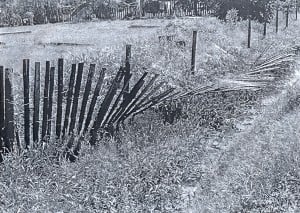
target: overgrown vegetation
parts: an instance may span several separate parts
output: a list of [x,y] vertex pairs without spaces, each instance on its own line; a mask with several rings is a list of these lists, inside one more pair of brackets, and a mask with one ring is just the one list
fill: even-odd
[[[298,185],[291,181],[284,181],[298,178],[296,172],[299,168],[298,159],[299,123],[297,119],[296,104],[287,117],[273,117],[260,109],[261,100],[267,96],[276,94],[279,89],[285,88],[285,79],[294,75],[282,75],[279,81],[272,81],[266,89],[210,92],[199,95],[191,99],[180,99],[179,103],[183,108],[184,117],[172,125],[168,124],[164,125],[158,113],[150,111],[138,117],[122,130],[118,137],[100,140],[96,149],[89,147],[87,142],[83,143],[82,155],[76,163],[71,164],[63,159],[57,164],[52,163],[53,159],[49,159],[56,147],[37,148],[18,155],[7,156],[1,168],[0,183],[1,211],[8,212],[74,211],[85,212],[186,212],[190,210],[214,212],[218,211],[263,211],[287,208],[278,201],[291,202],[297,208],[297,196]],[[143,68],[163,75],[162,80],[181,90],[199,87],[206,85],[228,86],[225,80],[233,80],[253,70],[254,64],[285,50],[300,42],[297,37],[298,29],[292,26],[283,33],[276,36],[272,33],[268,38],[262,39],[259,24],[254,24],[254,44],[251,50],[245,48],[247,23],[224,24],[212,18],[184,25],[175,22],[159,33],[163,35],[176,34],[178,39],[186,42],[186,47],[178,47],[175,42],[158,43],[157,39],[143,44],[135,43],[132,57],[133,65],[133,72],[144,72]],[[197,57],[197,67],[195,76],[189,76],[191,27],[198,29],[200,36]],[[274,108],[266,108],[276,115],[276,107],[285,105],[285,101],[294,100],[296,96],[290,94],[280,102],[272,102]],[[97,65],[103,65],[121,57],[113,51]],[[254,121],[253,128],[237,135],[241,131],[247,129],[246,121],[253,120],[258,114],[261,118]],[[195,188],[196,192],[188,191],[188,200],[182,194],[188,187]],[[80,58],[98,62],[100,55]],[[289,63],[286,72],[293,73],[293,65]],[[287,135],[290,140],[289,144],[283,144]],[[265,191],[261,191],[260,185],[266,186]],[[282,184],[291,188],[278,188]],[[120,65],[113,63],[112,68]],[[293,87],[287,91],[295,91]],[[280,192],[286,192],[283,197]],[[220,158],[224,154],[225,158]]]

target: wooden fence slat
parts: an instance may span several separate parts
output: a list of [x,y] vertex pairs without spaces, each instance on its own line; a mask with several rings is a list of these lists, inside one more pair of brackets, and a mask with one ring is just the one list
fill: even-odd
[[46,63],[45,78],[44,89],[43,106],[43,113],[42,130],[42,140],[44,140],[47,132],[47,127],[48,121],[47,123],[48,117],[48,105],[49,91],[50,73],[50,63],[48,60]]
[[73,134],[73,133],[75,126],[76,122],[76,118],[78,106],[78,101],[80,93],[81,84],[83,71],[84,65],[84,63],[79,63],[78,68],[76,82],[75,86],[75,90],[73,100],[71,115],[71,122],[69,128],[69,134]]
[[69,86],[67,96],[67,103],[66,107],[65,114],[64,124],[62,132],[63,137],[64,137],[68,128],[70,112],[71,112],[71,107],[73,95],[74,87],[76,72],[76,68],[77,68],[76,64],[72,64],[71,73],[69,82]]
[[24,134],[25,148],[28,149],[30,145],[30,109],[29,94],[30,90],[29,77],[29,59],[24,59],[23,62],[23,77],[24,95]]
[[2,153],[1,155],[2,150],[4,147],[4,140],[5,136],[4,134],[5,120],[4,118],[5,114],[5,110],[4,94],[5,96],[4,87],[4,70],[3,66],[0,66],[0,162],[2,162]]
[[131,45],[126,45],[126,49],[125,62],[125,71],[124,82],[128,82],[127,87],[126,85],[125,92],[127,92],[128,94],[129,90],[129,81],[130,71],[130,67],[131,51]]
[[13,150],[14,141],[15,137],[14,138],[15,131],[14,112],[14,100],[12,90],[12,85],[10,77],[11,77],[12,70],[10,69],[5,69],[5,146],[9,152]]
[[91,64],[90,67],[87,80],[86,83],[85,89],[81,106],[80,114],[78,124],[78,126],[77,131],[79,135],[81,132],[84,120],[86,108],[87,104],[91,89],[92,84],[92,80],[94,76],[95,70],[95,64]]
[[152,78],[137,97],[130,105],[126,110],[123,115],[122,118],[119,119],[123,121],[130,115],[131,110],[136,106],[138,102],[149,90],[153,85],[156,80],[159,76],[159,74],[155,74]]
[[111,117],[117,108],[118,105],[121,99],[121,97],[122,97],[129,82],[132,76],[132,74],[130,74],[130,78],[125,81],[122,89],[116,99],[110,110],[110,111],[106,117],[101,127],[102,128],[107,124],[111,123],[109,122]]
[[56,122],[56,137],[59,138],[60,138],[61,134],[62,122],[62,113],[63,95],[63,70],[64,62],[62,58],[58,59],[58,88],[57,101],[57,105]]
[[124,72],[122,67],[121,67],[111,85],[110,88],[105,97],[98,112],[96,119],[90,132],[91,137],[90,144],[95,146],[97,138],[97,133],[100,128],[104,118],[110,106],[114,96],[115,96],[117,89],[124,76]]
[[96,86],[94,92],[92,100],[90,104],[90,105],[86,120],[85,119],[85,124],[83,133],[85,134],[87,131],[90,124],[95,107],[97,100],[101,90],[105,75],[106,68],[103,68],[100,73]]
[[33,140],[34,142],[38,142],[39,138],[39,125],[40,121],[39,117],[40,111],[40,74],[40,63],[36,61],[35,65],[34,90],[34,104],[33,123]]
[[119,120],[119,119],[123,114],[126,110],[128,106],[133,100],[136,96],[139,91],[145,82],[144,80],[148,74],[147,72],[143,74],[143,75],[136,84],[135,84],[127,98],[123,100],[120,107],[118,111],[114,117],[111,121],[113,124],[114,122]]
[[49,139],[51,135],[51,129],[52,123],[53,117],[52,119],[53,105],[53,101],[54,85],[55,69],[55,67],[51,67],[50,70],[50,80],[49,91],[48,102],[48,106],[47,123],[47,135]]

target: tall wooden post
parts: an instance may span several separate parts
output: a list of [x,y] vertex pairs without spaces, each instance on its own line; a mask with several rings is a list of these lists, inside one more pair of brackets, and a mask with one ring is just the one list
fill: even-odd
[[197,39],[197,31],[193,31],[193,35],[192,48],[192,52],[191,67],[191,74],[194,75],[195,73],[195,61],[196,55]]
[[5,110],[4,93],[4,70],[3,66],[0,66],[0,162],[2,162],[2,153],[1,153],[4,146],[4,141],[5,135],[4,137],[5,118],[4,120],[5,115],[4,112],[5,114],[4,108]]
[[289,6],[287,7],[286,16],[286,28],[288,28],[289,22]]
[[249,17],[248,22],[248,43],[247,47],[250,48],[251,46],[251,20]]
[[267,31],[267,22],[264,22],[263,36],[264,37],[266,37]]
[[29,93],[30,89],[28,88],[30,87],[29,82],[29,59],[24,59],[23,62],[23,76],[24,94],[24,134],[25,148],[28,149],[30,145],[30,110]]
[[295,11],[295,17],[297,21],[298,19],[298,0],[296,0]]
[[275,25],[276,23],[275,29],[276,27],[276,33],[278,33],[279,21],[279,9],[277,5],[276,12],[275,23],[276,21]]

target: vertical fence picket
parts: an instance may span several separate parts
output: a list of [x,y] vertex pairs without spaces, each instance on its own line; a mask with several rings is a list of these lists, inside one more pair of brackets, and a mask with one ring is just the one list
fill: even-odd
[[49,91],[48,102],[48,106],[47,123],[47,133],[48,139],[51,135],[52,118],[53,106],[53,101],[54,85],[55,69],[55,67],[51,67],[50,70],[50,80]]
[[39,117],[40,111],[40,74],[40,64],[41,63],[37,62],[35,64],[35,68],[34,87],[34,104],[33,123],[33,140],[34,142],[38,142],[39,138],[39,125],[40,121]]
[[[130,65],[131,53],[131,45],[126,45],[126,49],[125,64],[125,71],[124,82],[127,82],[129,80],[130,74],[130,69],[131,69]],[[129,81],[128,84],[125,89],[125,93],[126,91],[128,94],[129,90]]]
[[62,117],[62,113],[63,95],[63,68],[64,62],[62,58],[58,59],[58,86],[57,101],[57,105],[56,122],[56,137],[59,138],[60,138],[61,134]]
[[92,99],[91,103],[90,104],[89,110],[85,121],[84,132],[85,133],[86,133],[90,124],[92,117],[96,104],[98,97],[100,93],[101,88],[104,80],[105,74],[106,69],[104,68],[102,69],[97,82]]
[[82,102],[79,118],[78,124],[78,128],[77,131],[79,135],[81,132],[84,120],[86,108],[89,96],[91,89],[92,84],[92,80],[94,76],[95,70],[95,64],[91,64],[90,67],[87,80],[86,83],[85,89]]
[[12,72],[12,70],[10,69],[5,69],[5,147],[6,147],[8,151],[12,151],[15,137],[14,136],[15,131],[14,112],[14,102],[12,90],[12,85],[10,77]]
[[67,128],[68,130],[69,119],[71,108],[72,101],[74,88],[75,79],[76,71],[76,64],[72,64],[71,73],[69,82],[69,86],[67,96],[67,102],[65,111],[65,115],[64,124],[62,132],[63,137],[65,136],[66,132]]
[[4,146],[4,137],[5,139],[4,132],[5,122],[4,118],[5,114],[3,113],[5,113],[4,108],[5,110],[4,95],[5,95],[4,88],[4,70],[3,66],[0,66],[0,162],[2,162],[2,149]]
[[28,88],[30,87],[29,82],[29,59],[24,59],[23,62],[23,77],[24,95],[24,134],[25,148],[28,149],[30,145],[30,115],[29,94],[30,89]]
[[47,132],[47,128],[48,112],[48,104],[49,90],[50,72],[50,63],[48,60],[46,63],[45,78],[44,89],[43,106],[43,112],[42,129],[42,141],[45,137]]
[[81,85],[83,71],[84,65],[84,63],[79,63],[78,68],[76,81],[74,94],[72,107],[71,116],[71,120],[69,128],[69,134],[72,134],[74,130],[76,122],[76,118],[78,106],[78,101],[80,93],[80,89]]

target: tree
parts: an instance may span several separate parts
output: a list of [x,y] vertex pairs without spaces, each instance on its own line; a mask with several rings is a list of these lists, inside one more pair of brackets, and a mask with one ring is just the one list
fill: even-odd
[[234,9],[238,10],[238,17],[242,20],[248,19],[257,20],[257,21],[262,23],[267,22],[269,22],[273,16],[273,12],[274,0],[215,0],[215,7],[216,15],[219,19],[224,20],[226,20],[226,16],[228,11]]

